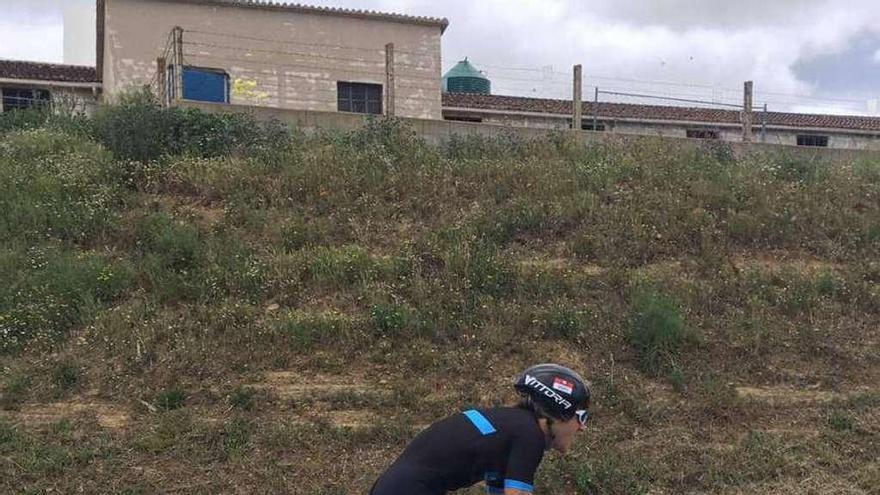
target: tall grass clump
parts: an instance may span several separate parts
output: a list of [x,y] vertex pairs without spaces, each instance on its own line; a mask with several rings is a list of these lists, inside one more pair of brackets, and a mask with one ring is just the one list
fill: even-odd
[[217,157],[238,154],[267,159],[278,158],[278,153],[290,149],[295,144],[295,137],[287,127],[276,121],[263,122],[245,114],[210,114],[194,109],[162,108],[148,91],[123,93],[113,104],[102,106],[96,113],[93,120],[92,132],[96,140],[111,150],[116,158],[122,161],[146,162],[179,155],[193,155],[201,157]]
[[7,133],[0,145],[0,267],[5,277],[0,289],[0,352],[16,351],[31,341],[51,343],[64,336],[70,328],[90,320],[100,308],[118,298],[133,284],[134,274],[129,263],[99,253],[90,248],[114,236],[126,198],[113,176],[113,163],[110,155],[96,145],[78,136],[40,129]]
[[627,336],[630,344],[637,354],[639,368],[650,374],[655,374],[666,369],[674,368],[678,357],[686,344],[693,340],[693,336],[685,325],[684,317],[680,308],[674,300],[653,289],[640,287],[636,292],[630,305]]
[[14,238],[33,241],[51,238],[67,242],[82,242],[106,232],[118,218],[118,211],[122,198],[119,187],[113,179],[113,163],[110,156],[99,147],[76,136],[42,130],[34,130],[7,134],[0,144],[0,240],[8,241]]
[[8,272],[10,276],[0,289],[0,352],[9,352],[17,350],[32,340],[44,343],[52,343],[63,337],[70,328],[90,321],[102,307],[121,296],[134,282],[134,272],[128,263],[109,260],[95,253],[75,252],[56,248],[32,248],[23,256],[19,256],[14,259],[15,270]]

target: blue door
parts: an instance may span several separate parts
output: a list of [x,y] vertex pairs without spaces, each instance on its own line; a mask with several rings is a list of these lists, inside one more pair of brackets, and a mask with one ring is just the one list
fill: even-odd
[[184,67],[183,76],[183,98],[189,100],[210,102],[225,103],[229,103],[228,75],[222,72],[211,70],[188,67]]

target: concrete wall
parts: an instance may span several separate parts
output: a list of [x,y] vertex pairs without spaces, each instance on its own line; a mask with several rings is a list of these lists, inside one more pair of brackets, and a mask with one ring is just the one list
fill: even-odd
[[395,44],[396,114],[404,117],[441,118],[441,27],[437,26],[301,12],[292,10],[198,4],[158,0],[106,0],[103,77],[105,94],[110,98],[128,88],[150,84],[156,73],[156,60],[166,48],[171,30],[177,25],[184,29],[184,64],[193,66],[226,70],[232,81],[244,81],[254,86],[231,94],[231,103],[330,112],[337,110],[337,81],[385,84],[385,45],[390,42]]
[[[742,142],[742,130],[740,126],[702,126],[698,124],[681,123],[643,122],[608,120],[599,118],[599,122],[605,125],[606,132],[621,134],[658,137],[674,137],[685,138],[687,129],[713,129],[719,133],[719,140],[727,142]],[[769,144],[797,146],[797,136],[805,134],[825,135],[829,137],[828,148],[860,150],[880,150],[880,135],[863,134],[848,132],[844,129],[836,130],[804,130],[768,128],[763,142]],[[569,129],[570,117],[555,115],[529,115],[482,113],[477,109],[468,115],[482,118],[482,123],[541,129]],[[761,127],[753,127],[753,142],[762,142]],[[458,111],[451,114],[459,116],[465,115]],[[589,115],[583,118],[589,120]]]
[[[365,116],[345,113],[304,111],[237,105],[229,105],[182,101],[178,105],[188,108],[197,108],[209,113],[226,112],[249,114],[260,120],[274,119],[308,132],[324,129],[352,130],[363,126],[367,120]],[[430,144],[440,144],[447,141],[453,136],[477,135],[486,137],[512,135],[525,139],[533,139],[545,137],[557,130],[534,127],[513,127],[502,124],[465,122],[444,120],[407,118],[406,122]],[[880,152],[868,150],[819,148],[759,143],[723,142],[737,156],[783,153],[810,159],[821,159],[836,162],[843,162],[866,158],[880,159]],[[663,144],[684,149],[693,149],[719,142],[700,139],[649,136],[606,132],[580,131],[565,131],[584,143],[594,142],[643,144],[660,140]]]

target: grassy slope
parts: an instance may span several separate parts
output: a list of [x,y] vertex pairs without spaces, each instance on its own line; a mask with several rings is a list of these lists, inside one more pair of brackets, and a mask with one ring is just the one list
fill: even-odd
[[145,164],[120,159],[119,143],[104,139],[117,156],[77,133],[37,130],[0,135],[0,267],[9,280],[0,287],[0,492],[175,493],[362,493],[420,427],[455,410],[514,401],[509,384],[519,369],[536,362],[556,360],[581,370],[595,383],[595,419],[570,456],[547,455],[538,479],[540,493],[880,493],[880,353],[880,167],[874,162],[828,165],[769,155],[734,161],[722,146],[686,153],[660,141],[632,147],[573,145],[560,135],[530,144],[513,139],[457,140],[440,149],[429,147],[392,122],[354,133],[289,138],[254,148],[165,157]]

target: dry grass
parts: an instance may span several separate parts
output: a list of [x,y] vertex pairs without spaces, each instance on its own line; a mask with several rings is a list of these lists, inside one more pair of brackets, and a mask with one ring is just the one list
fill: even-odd
[[[548,454],[537,479],[541,493],[879,493],[880,360],[876,351],[880,329],[880,174],[873,163],[825,165],[777,155],[733,159],[721,152],[680,151],[661,141],[631,147],[574,145],[561,135],[538,141],[459,139],[433,149],[393,121],[374,123],[363,131],[286,139],[236,150],[186,148],[189,154],[138,164],[114,159],[84,138],[38,130],[4,135],[0,153],[0,206],[16,214],[0,227],[0,268],[14,276],[0,291],[0,326],[6,334],[0,361],[0,492],[116,493],[362,493],[416,432],[434,420],[467,408],[513,402],[510,381],[525,365],[554,360],[583,371],[595,385],[595,420],[569,457]],[[79,212],[69,218],[41,214],[45,200],[66,197],[54,210]],[[63,181],[39,173],[45,163],[83,181]],[[85,200],[95,190],[105,192],[100,203]]]

